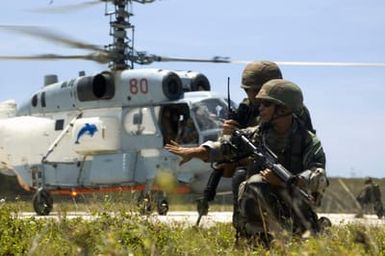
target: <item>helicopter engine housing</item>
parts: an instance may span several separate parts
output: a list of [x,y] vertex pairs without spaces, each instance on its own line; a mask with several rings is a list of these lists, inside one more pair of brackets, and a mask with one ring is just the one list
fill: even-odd
[[114,97],[115,91],[114,82],[111,73],[107,72],[103,72],[93,76],[88,76],[80,77],[77,83],[77,93],[79,101],[88,101],[102,99],[110,99]]
[[123,102],[128,102],[123,105],[129,106],[132,105],[146,105],[160,102],[180,99],[183,96],[182,81],[178,74],[172,71],[160,69],[137,69],[133,70],[126,70],[114,76],[117,84],[118,92],[119,97],[124,97]]
[[179,75],[182,81],[183,90],[186,91],[210,91],[211,88],[210,83],[207,77],[203,74],[198,72],[190,71],[177,71],[176,73]]

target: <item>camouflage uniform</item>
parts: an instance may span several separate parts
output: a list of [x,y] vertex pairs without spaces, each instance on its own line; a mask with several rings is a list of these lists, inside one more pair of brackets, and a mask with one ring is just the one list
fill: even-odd
[[[266,143],[271,150],[277,155],[280,163],[293,174],[303,176],[308,183],[307,188],[309,192],[315,194],[319,192],[312,188],[310,177],[317,172],[322,172],[325,167],[325,156],[320,143],[316,136],[312,133],[305,130],[299,122],[295,121],[291,129],[289,136],[284,138],[278,138],[274,133],[270,127],[257,126],[240,130],[255,144],[261,143],[262,138],[266,138]],[[275,219],[281,222],[285,227],[294,221],[290,216],[292,209],[289,201],[293,199],[284,196],[290,194],[287,189],[273,187],[269,184],[263,181],[261,177],[258,173],[262,168],[259,164],[255,162],[247,167],[247,174],[248,180],[244,183],[239,195],[240,213],[243,220],[238,225],[244,225],[238,228],[245,228],[246,224],[250,222],[257,225],[258,233],[263,231],[261,216],[255,210],[259,200],[266,201],[267,205],[281,206],[264,211],[271,210]],[[233,137],[229,140],[222,140],[218,142],[208,142],[203,145],[210,148],[210,161],[216,161],[225,159],[229,160],[238,159],[252,154],[243,148],[242,142]],[[309,211],[309,216],[313,221],[316,217],[308,205],[301,202],[305,210]],[[307,223],[300,222],[295,223],[301,228],[308,229]],[[311,229],[318,229],[314,225]]]
[[371,178],[367,178],[365,182],[365,186],[364,187],[359,194],[356,199],[360,204],[363,210],[367,211],[368,209],[373,207],[373,208],[377,215],[380,220],[383,216],[384,212],[381,197],[381,192],[379,186],[379,185],[374,183]]
[[[282,79],[282,75],[278,66],[272,62],[264,60],[265,61],[257,61],[249,63],[245,68],[242,75],[242,79],[241,88],[246,89],[260,89],[265,82],[274,79]],[[239,104],[238,108],[232,118],[234,120],[238,122],[241,129],[258,125],[259,112],[259,108],[258,104],[253,104],[248,98],[244,98],[242,102]],[[243,166],[238,166],[232,177],[233,207],[233,226],[238,230],[238,199],[239,185],[247,178],[246,173],[246,168]],[[311,120],[310,113],[306,106],[304,106],[296,114],[303,125],[306,129],[314,133],[315,133]]]
[[[262,61],[255,61],[248,64],[243,71],[241,85],[240,87],[244,89],[254,89],[259,90],[264,83],[272,79],[282,79],[282,74],[278,66],[274,63],[269,61],[264,60]],[[239,123],[239,129],[256,126],[258,124],[259,108],[258,104],[253,104],[248,98],[244,98],[242,102],[239,105],[235,113],[231,118]],[[246,166],[238,166],[235,171],[232,178],[233,206],[233,225],[237,231],[239,228],[238,217],[238,198],[239,186],[246,178]]]
[[[282,227],[299,233],[307,230],[318,231],[317,216],[310,205],[299,196],[294,194],[286,188],[273,186],[263,180],[262,176],[258,174],[263,168],[262,164],[251,160],[251,164],[247,168],[247,180],[241,185],[238,197],[240,215],[239,230],[243,236],[257,236],[263,239],[268,234],[269,224],[273,221]],[[269,123],[240,130],[243,134],[251,140],[253,144],[259,144],[265,141],[267,146],[276,154],[280,163],[293,174],[304,177],[306,191],[319,199],[318,204],[327,185],[325,170],[325,156],[320,142],[314,134],[305,129],[302,122],[293,117],[293,123],[287,136],[277,136]],[[216,142],[207,142],[202,145],[208,148],[211,161],[240,159],[252,155],[250,151],[246,150],[240,139],[233,136],[228,139],[224,138]],[[302,93],[296,85],[289,83],[301,93],[294,101],[298,101],[302,104]],[[266,83],[263,88],[271,84],[282,81],[277,79]],[[293,113],[299,109],[293,107]]]

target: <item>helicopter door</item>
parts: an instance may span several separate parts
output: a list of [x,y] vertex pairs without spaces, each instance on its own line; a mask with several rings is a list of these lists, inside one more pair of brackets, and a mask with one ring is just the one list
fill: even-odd
[[126,165],[128,166],[128,176],[131,181],[141,183],[150,180],[153,174],[151,173],[155,171],[159,162],[159,151],[163,149],[162,138],[156,123],[155,115],[153,107],[138,107],[136,108],[124,108],[122,113],[123,127],[124,131],[122,133],[121,147],[127,158],[129,160]]
[[163,143],[165,144],[172,140],[180,144],[197,144],[198,142],[199,136],[196,128],[194,122],[191,117],[188,105],[184,103],[177,104],[171,104],[162,106],[159,111],[159,123],[160,129],[162,133],[163,139]]
[[124,130],[122,138],[122,149],[126,151],[147,149],[160,148],[163,146],[161,137],[156,126],[154,110],[153,107],[139,107],[137,108],[129,108],[123,109],[123,126]]

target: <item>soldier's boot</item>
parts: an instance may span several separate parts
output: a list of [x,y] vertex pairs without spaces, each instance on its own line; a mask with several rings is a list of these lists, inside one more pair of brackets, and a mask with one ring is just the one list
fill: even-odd
[[274,238],[270,233],[264,232],[259,234],[258,233],[258,238],[263,246],[267,249],[269,249],[274,239]]
[[266,232],[260,232],[248,238],[247,243],[248,241],[248,246],[251,248],[255,248],[261,246],[266,249],[270,249],[271,246],[274,239],[274,238],[270,233]]
[[382,218],[384,214],[384,210],[381,202],[378,203],[374,205],[374,209],[376,213],[376,214],[380,220]]

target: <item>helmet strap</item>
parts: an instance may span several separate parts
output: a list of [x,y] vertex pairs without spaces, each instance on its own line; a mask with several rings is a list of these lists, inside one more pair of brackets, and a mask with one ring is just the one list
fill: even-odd
[[285,107],[280,105],[276,105],[273,116],[270,121],[271,122],[281,117],[285,117],[293,114],[289,109]]

